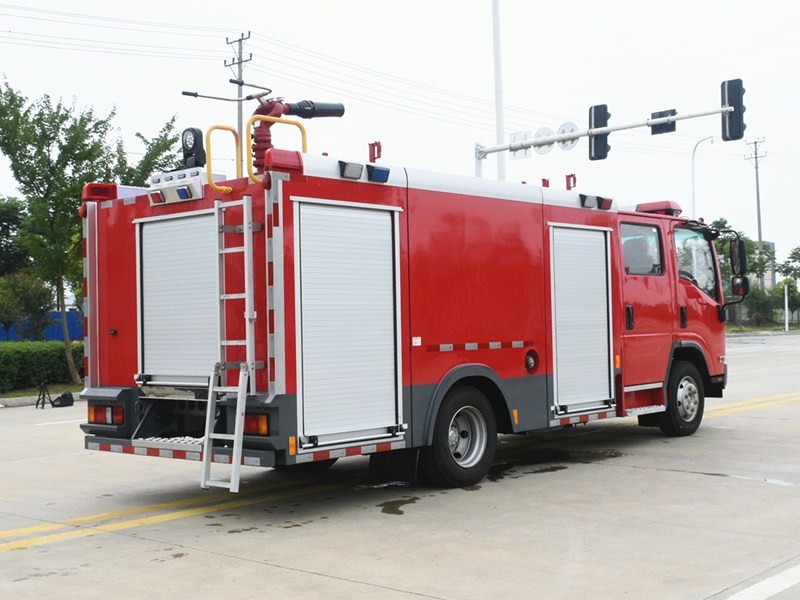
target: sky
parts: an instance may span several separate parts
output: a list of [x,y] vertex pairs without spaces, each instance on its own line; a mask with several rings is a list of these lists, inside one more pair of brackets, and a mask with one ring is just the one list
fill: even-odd
[[[178,128],[236,124],[236,104],[182,96],[184,90],[233,98],[237,88],[229,82],[234,46],[225,43],[246,35],[244,80],[267,87],[287,101],[309,100],[343,102],[347,109],[344,118],[308,120],[309,152],[366,161],[369,142],[382,142],[382,164],[468,175],[475,173],[474,145],[496,145],[492,0],[353,0],[152,2],[21,0],[0,4],[0,73],[11,86],[33,100],[45,94],[104,116],[114,110],[116,131],[135,160],[141,149],[134,134],[152,136],[175,114]],[[800,5],[772,0],[677,0],[661,3],[628,0],[584,1],[499,0],[505,135],[573,123],[585,130],[590,105],[608,104],[612,126],[645,121],[652,112],[674,108],[681,115],[720,108],[720,82],[741,77],[745,88],[745,140],[722,142],[720,115],[679,121],[675,133],[653,136],[647,127],[611,133],[608,159],[589,162],[586,138],[569,151],[558,148],[520,160],[506,160],[508,180],[537,184],[546,177],[552,187],[565,188],[566,175],[575,174],[578,192],[614,197],[621,206],[661,200],[677,201],[688,215],[708,220],[723,218],[753,239],[758,238],[754,142],[758,142],[762,239],[775,242],[778,261],[799,245],[800,202],[793,195],[800,187],[799,117],[800,83]],[[215,170],[233,174],[233,143],[221,135],[214,144]],[[18,193],[5,157],[0,156],[0,195],[12,196]],[[295,131],[276,132],[276,145],[300,148]],[[484,177],[496,178],[496,157],[484,162]],[[243,108],[248,116],[256,106],[252,101]]]

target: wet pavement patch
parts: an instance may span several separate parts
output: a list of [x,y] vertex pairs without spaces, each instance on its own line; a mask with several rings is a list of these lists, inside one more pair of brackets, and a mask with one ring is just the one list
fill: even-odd
[[377,505],[377,507],[381,508],[383,513],[394,515],[400,515],[404,514],[402,507],[406,505],[415,503],[420,498],[416,496],[408,497],[402,499],[387,501]]

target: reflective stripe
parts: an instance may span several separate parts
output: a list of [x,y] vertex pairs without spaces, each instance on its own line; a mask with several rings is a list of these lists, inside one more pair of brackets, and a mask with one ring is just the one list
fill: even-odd
[[591,421],[615,417],[616,415],[615,411],[609,411],[609,412],[586,414],[577,416],[573,416],[550,421],[550,426],[556,427],[557,426],[564,426],[573,424],[586,423]]

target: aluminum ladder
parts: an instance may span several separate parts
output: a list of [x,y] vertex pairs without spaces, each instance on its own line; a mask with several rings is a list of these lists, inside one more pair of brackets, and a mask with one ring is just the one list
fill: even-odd
[[[255,327],[256,315],[254,301],[253,231],[261,228],[254,225],[252,215],[252,197],[246,194],[241,200],[227,201],[216,200],[214,206],[218,237],[218,260],[217,277],[220,308],[219,317],[219,361],[215,365],[209,381],[202,463],[201,487],[205,489],[211,486],[227,488],[232,492],[238,492],[239,486],[247,395],[255,392],[254,370],[259,367],[255,360]],[[225,293],[225,255],[242,252],[244,265],[244,293]],[[245,340],[226,339],[226,301],[244,299]],[[236,393],[236,406],[233,433],[215,433],[219,398],[231,393]],[[214,461],[214,440],[231,442],[230,478],[226,480],[211,478],[211,466]],[[245,346],[245,362],[226,362],[226,349],[230,346]],[[225,209],[242,206],[242,223],[235,225],[225,224]],[[227,386],[225,381],[228,369],[239,367],[239,380],[237,386]],[[242,246],[225,246],[225,234],[242,234],[243,242]]]

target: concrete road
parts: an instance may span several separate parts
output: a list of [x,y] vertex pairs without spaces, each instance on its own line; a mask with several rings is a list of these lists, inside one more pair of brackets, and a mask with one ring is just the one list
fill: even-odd
[[0,598],[298,598],[440,598],[445,599],[528,598],[800,598],[800,335],[737,337],[729,341],[730,380],[725,399],[708,399],[704,424],[694,437],[679,439],[664,438],[658,430],[637,427],[633,420],[602,422],[556,432],[502,438],[498,459],[486,481],[469,489],[445,490],[423,485],[370,482],[364,457],[341,462],[324,474],[300,477],[270,470],[244,469],[241,494],[199,490],[199,463],[84,451],[78,423],[85,418],[85,403],[68,408],[36,410],[31,406],[0,409],[0,470],[3,486],[0,507]]

